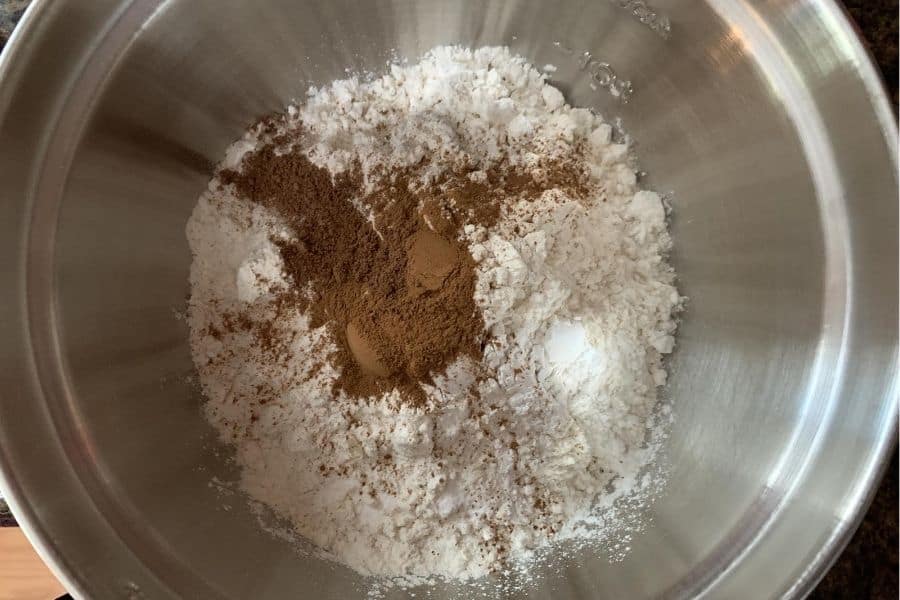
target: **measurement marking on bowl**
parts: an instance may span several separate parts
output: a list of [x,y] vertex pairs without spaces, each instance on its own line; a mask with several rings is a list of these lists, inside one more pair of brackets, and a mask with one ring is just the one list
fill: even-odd
[[576,59],[579,69],[590,73],[592,81],[591,88],[595,90],[597,86],[607,89],[612,96],[619,99],[622,103],[627,103],[633,92],[633,87],[631,82],[618,76],[609,63],[595,59],[589,51],[578,52],[557,41],[553,44],[563,53]]
[[630,11],[640,22],[659,35],[664,39],[669,39],[671,32],[671,25],[668,17],[657,12],[643,0],[609,0],[614,4],[622,8]]

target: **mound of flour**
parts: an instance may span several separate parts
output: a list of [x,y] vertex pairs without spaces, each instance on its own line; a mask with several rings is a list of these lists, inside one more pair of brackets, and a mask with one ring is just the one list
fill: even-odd
[[[638,188],[625,145],[611,142],[611,127],[588,110],[571,108],[540,72],[504,48],[463,49],[454,47],[433,49],[417,65],[392,66],[388,75],[366,82],[351,78],[311,91],[304,105],[289,107],[283,130],[303,129],[304,151],[312,162],[336,174],[358,165],[369,182],[416,164],[424,182],[464,164],[473,180],[483,180],[491,168],[503,165],[541,171],[548,157],[582,161],[591,175],[591,197],[575,198],[551,189],[537,199],[508,198],[496,226],[467,225],[464,238],[477,265],[476,301],[490,335],[480,366],[461,359],[427,386],[426,406],[409,407],[387,394],[364,401],[331,394],[337,371],[323,359],[335,347],[325,328],[311,329],[306,315],[277,301],[289,285],[276,244],[291,235],[277,217],[240,197],[216,176],[200,199],[186,229],[193,255],[189,309],[192,351],[207,401],[204,410],[224,441],[234,444],[245,492],[291,522],[296,532],[360,573],[388,577],[471,579],[498,570],[575,531],[609,493],[622,494],[654,454],[646,442],[659,387],[667,380],[661,357],[672,350],[679,298],[665,255],[670,245],[661,197]],[[273,137],[256,126],[230,148],[221,168],[240,167],[241,155]]]

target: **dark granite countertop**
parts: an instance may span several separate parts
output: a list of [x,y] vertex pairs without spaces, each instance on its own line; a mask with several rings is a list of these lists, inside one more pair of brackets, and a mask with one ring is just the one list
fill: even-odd
[[[896,450],[891,463],[874,500],[859,529],[843,553],[812,595],[814,600],[839,599],[870,600],[894,599],[898,598],[898,456]],[[856,22],[886,80],[887,86],[896,106],[898,99],[898,0],[842,0],[845,6]],[[0,0],[0,50],[2,48],[30,0]],[[6,510],[5,504],[0,501],[0,526],[14,526],[15,522]]]

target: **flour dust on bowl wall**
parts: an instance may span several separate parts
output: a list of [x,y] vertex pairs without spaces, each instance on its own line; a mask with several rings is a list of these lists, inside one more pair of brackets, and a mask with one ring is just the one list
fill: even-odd
[[612,497],[656,492],[638,487],[638,476],[658,448],[648,430],[666,374],[660,358],[673,350],[674,313],[682,303],[663,255],[670,247],[663,204],[657,193],[639,190],[625,144],[612,141],[612,127],[587,109],[572,109],[544,75],[505,48],[440,47],[412,66],[390,65],[389,74],[364,82],[355,76],[310,91],[305,103],[258,123],[234,145],[195,210],[187,229],[194,256],[189,314],[194,358],[207,399],[206,414],[223,438],[236,446],[242,490],[290,521],[295,532],[381,585],[427,583],[432,576],[465,580],[512,571],[521,581],[535,552],[562,539],[624,547],[609,504]]
[[0,304],[6,339],[0,398],[0,468],[4,493],[29,536],[77,598],[276,598],[305,597],[564,598],[803,597],[852,531],[894,435],[896,416],[896,128],[874,72],[842,14],[827,2],[754,3],[719,0],[696,2],[349,0],[34,2],[0,62],[0,145],[2,284],[14,301]]

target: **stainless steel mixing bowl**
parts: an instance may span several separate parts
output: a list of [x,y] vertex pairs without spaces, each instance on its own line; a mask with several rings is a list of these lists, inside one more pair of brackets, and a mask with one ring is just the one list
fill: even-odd
[[[0,395],[0,459],[4,489],[29,537],[75,595],[82,598],[343,598],[361,595],[360,578],[345,569],[296,554],[287,543],[260,531],[241,497],[223,501],[207,482],[234,475],[200,414],[185,325],[175,317],[187,290],[189,259],[184,224],[209,176],[208,167],[253,118],[280,107],[312,85],[346,75],[344,68],[379,70],[391,56],[414,58],[437,44],[508,45],[537,64],[558,66],[552,77],[572,102],[620,118],[635,140],[649,187],[673,193],[674,263],[689,301],[666,391],[677,416],[666,448],[671,481],[624,561],[611,563],[603,551],[585,551],[521,598],[798,597],[809,591],[851,535],[895,440],[897,411],[897,226],[896,127],[878,78],[844,15],[830,1],[652,0],[653,16],[633,0],[370,0],[271,0],[253,3],[234,0],[37,0],[29,11],[0,63],[0,181],[2,185],[2,391]],[[631,100],[625,105],[607,89],[624,90],[632,83]],[[651,23],[672,23],[668,39],[635,16]]]

